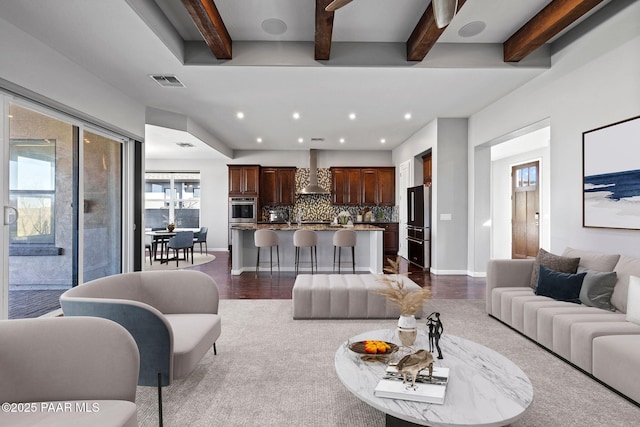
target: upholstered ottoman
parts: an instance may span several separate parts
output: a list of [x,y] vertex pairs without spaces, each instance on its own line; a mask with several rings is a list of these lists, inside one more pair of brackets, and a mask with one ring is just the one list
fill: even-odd
[[[332,274],[324,275],[318,274],[314,275],[297,275],[292,292],[293,319],[332,319],[365,318],[398,318],[400,314],[399,308],[393,304],[389,303],[386,298],[376,293],[376,289],[380,289],[384,286],[380,281],[381,275],[366,274],[362,275],[347,274],[349,275]],[[419,290],[419,286],[405,276],[400,276],[408,290]],[[422,310],[419,310],[416,317],[422,316]]]

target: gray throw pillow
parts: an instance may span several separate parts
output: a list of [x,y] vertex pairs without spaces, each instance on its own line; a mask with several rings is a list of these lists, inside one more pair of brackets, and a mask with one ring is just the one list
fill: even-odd
[[530,287],[535,290],[538,284],[539,268],[541,265],[549,269],[559,272],[572,274],[576,273],[581,258],[572,258],[559,256],[548,252],[541,248],[539,251],[534,264],[530,283]]
[[615,311],[611,303],[611,298],[617,279],[617,272],[603,272],[581,269],[578,271],[587,273],[584,279],[580,293],[580,302],[585,305],[611,311]]

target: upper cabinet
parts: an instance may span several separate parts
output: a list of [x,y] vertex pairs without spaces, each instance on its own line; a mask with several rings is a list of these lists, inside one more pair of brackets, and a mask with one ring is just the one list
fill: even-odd
[[259,193],[259,183],[260,167],[257,165],[229,165],[229,196],[236,197],[236,196],[257,197]]
[[429,153],[428,153],[422,157],[423,161],[423,184],[427,186],[431,186],[432,184],[432,155],[430,151]]
[[295,177],[296,167],[262,167],[260,170],[260,204],[263,206],[269,206],[292,205],[295,203]]
[[331,169],[332,175],[332,203],[338,205],[387,206],[395,206],[395,167],[348,168],[336,167]]
[[348,168],[337,167],[331,168],[332,182],[331,194],[332,196],[332,203],[336,205],[350,205],[357,206],[361,204],[361,172],[360,168]]

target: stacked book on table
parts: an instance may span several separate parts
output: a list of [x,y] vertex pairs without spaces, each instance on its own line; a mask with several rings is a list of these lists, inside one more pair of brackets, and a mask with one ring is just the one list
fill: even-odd
[[411,385],[411,377],[407,375],[407,381],[403,383],[403,376],[398,371],[395,366],[392,365],[387,367],[385,374],[376,387],[374,391],[375,396],[379,397],[422,402],[428,403],[443,404],[445,397],[446,389],[449,377],[449,368],[443,367],[434,367],[431,378],[427,370],[422,370],[418,375],[414,386]]

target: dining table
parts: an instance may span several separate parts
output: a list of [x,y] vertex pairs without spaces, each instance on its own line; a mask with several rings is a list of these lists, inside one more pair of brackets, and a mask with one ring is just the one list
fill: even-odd
[[[158,262],[157,251],[159,245],[160,247],[160,263],[168,263],[168,251],[167,244],[170,238],[177,234],[176,230],[172,231],[166,230],[154,230],[145,232],[145,234],[152,237],[152,251],[154,260]],[[167,255],[167,260],[164,259],[164,253],[166,249]]]

